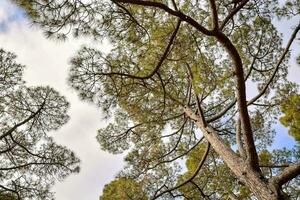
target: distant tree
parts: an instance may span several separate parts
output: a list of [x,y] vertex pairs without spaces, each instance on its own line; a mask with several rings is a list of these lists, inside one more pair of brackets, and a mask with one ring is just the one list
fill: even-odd
[[[206,170],[216,170],[223,167],[235,176],[234,188],[245,187],[251,199],[272,200],[295,198],[293,191],[286,189],[287,185],[294,184],[300,172],[300,160],[290,157],[284,167],[274,168],[271,175],[266,175],[259,163],[259,155],[271,145],[276,132],[272,127],[280,115],[280,104],[290,96],[297,94],[297,85],[287,80],[290,47],[295,40],[300,29],[300,24],[294,24],[286,45],[282,45],[282,36],[273,25],[273,17],[286,18],[299,17],[299,0],[287,0],[284,5],[272,0],[207,0],[195,1],[173,0],[86,0],[54,0],[50,1],[38,0],[14,0],[22,6],[27,4],[26,9],[31,18],[43,28],[47,36],[65,39],[69,33],[101,40],[107,38],[111,43],[113,49],[106,55],[95,48],[83,47],[72,60],[69,81],[83,99],[95,103],[114,118],[114,122],[98,132],[98,140],[104,150],[114,153],[119,153],[129,150],[125,159],[127,165],[120,175],[132,177],[136,181],[141,182],[150,199],[173,199],[181,195],[180,190],[191,184],[196,176],[187,177],[181,176],[180,159],[186,159],[189,152],[206,141],[211,145],[211,151],[224,163]],[[219,183],[214,183],[213,186],[222,196],[229,191]],[[205,165],[200,162],[193,174],[205,170]],[[206,188],[202,182],[198,185],[198,196]],[[233,189],[230,198],[240,195],[239,190]],[[216,180],[216,172],[204,178]],[[293,156],[283,149],[280,154]],[[181,185],[178,177],[186,178]],[[279,155],[272,152],[272,158]],[[203,156],[202,160],[211,158]]]
[[111,199],[118,200],[146,200],[148,199],[145,193],[142,188],[142,185],[141,185],[132,179],[128,178],[121,177],[116,179],[112,181],[108,184],[104,186],[103,192],[99,199],[100,200],[113,200]]
[[50,188],[56,179],[61,180],[71,173],[78,172],[79,168],[78,165],[79,161],[72,152],[65,147],[55,144],[52,138],[46,134],[50,131],[56,130],[68,121],[67,109],[70,106],[64,97],[50,87],[27,87],[22,79],[24,66],[16,63],[14,54],[0,49],[0,148],[0,199],[11,197],[11,198],[21,200],[33,200],[31,199],[43,200],[52,199],[52,195]]

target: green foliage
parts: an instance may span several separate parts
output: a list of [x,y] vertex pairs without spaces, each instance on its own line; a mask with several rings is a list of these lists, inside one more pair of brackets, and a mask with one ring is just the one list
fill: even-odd
[[14,2],[18,5],[22,7],[31,18],[35,18],[39,17],[39,13],[35,10],[33,6],[34,6],[34,1],[30,0],[25,1],[23,0],[11,0]]
[[[269,151],[265,150],[262,150],[259,154],[259,160],[260,166],[271,166],[272,164],[272,155]],[[265,176],[266,175],[270,176],[270,171],[268,167],[264,167],[266,168],[262,168],[262,172]]]
[[14,194],[7,192],[5,193],[1,193],[0,195],[0,199],[3,200],[17,200],[18,199]]
[[[228,199],[234,191],[241,199],[245,199],[249,198],[249,190],[238,182],[234,175],[232,174],[230,170],[223,162],[217,154],[212,150],[211,150],[205,163],[201,170],[193,180],[193,181],[180,188],[179,191],[183,194],[186,199],[193,199],[197,200],[208,199],[220,199],[224,200]],[[205,145],[201,144],[195,148],[188,154],[186,162],[187,172],[178,177],[178,184],[190,177],[195,171],[204,153],[205,149]]]
[[[297,147],[293,149],[285,149],[287,148],[279,149],[274,149],[273,151],[263,150],[259,153],[259,161],[262,171],[263,175],[266,177],[273,177],[274,175],[279,173],[287,167],[292,163],[297,162],[300,158],[299,150],[299,146],[295,146]],[[297,177],[289,182],[289,184],[284,185],[283,188],[284,191],[289,194],[291,200],[292,199],[296,199],[299,197],[300,193],[299,189],[300,185],[300,178],[298,175]]]
[[300,142],[300,95],[296,94],[290,96],[282,103],[280,108],[282,112],[285,115],[280,118],[280,122],[285,126],[289,128],[289,134],[294,137],[295,140],[299,142]]
[[55,144],[52,138],[46,134],[49,131],[55,130],[59,128],[67,122],[69,118],[67,111],[69,104],[63,96],[53,89],[49,87],[26,87],[25,83],[22,79],[24,66],[16,63],[14,54],[0,49],[0,133],[0,198],[2,200],[2,194],[6,196],[12,194],[18,199],[27,200],[31,199],[44,200],[52,199],[53,195],[50,191],[50,187],[56,179],[61,180],[72,173],[78,172],[78,158],[69,150],[63,146]]
[[[219,199],[227,199],[228,195],[226,195],[227,193],[232,191],[235,180],[230,171],[218,157],[215,152],[211,151],[207,159],[205,164],[197,175],[193,180],[193,183],[189,183],[179,189],[180,192],[188,199],[199,199],[197,200],[205,199],[209,197],[213,198],[213,199],[221,196],[225,193],[225,196]],[[188,154],[186,162],[187,172],[186,172],[178,178],[178,184],[179,184],[186,179],[190,177],[194,173],[198,166],[198,164],[202,158],[204,154],[205,149],[205,145],[201,144],[194,149]],[[201,190],[203,194],[199,194],[199,190]],[[213,177],[212,179],[208,179],[208,177]]]
[[[215,152],[211,150],[205,163],[201,170],[193,180],[179,189],[180,193],[187,199],[193,199],[197,200],[208,199],[223,199],[225,200],[230,199],[230,195],[234,194],[239,199],[252,199],[253,197],[249,189],[239,182],[231,172],[229,168],[225,165]],[[271,177],[286,167],[287,163],[291,163],[299,159],[299,155],[297,155],[297,150],[293,151],[284,149],[282,150],[275,150],[272,152],[265,150],[260,151],[259,156],[259,162],[264,176]],[[186,165],[187,171],[178,177],[177,184],[181,183],[188,178],[190,178],[195,171],[205,151],[205,145],[201,144],[192,150],[187,156]],[[296,199],[299,192],[296,188],[300,186],[298,181],[300,177],[296,178],[298,179],[293,180],[292,184],[287,185],[284,189],[292,194],[292,199]]]
[[102,194],[99,199],[100,200],[113,200],[111,199],[118,200],[147,200],[148,198],[145,193],[142,189],[141,185],[137,182],[130,178],[126,178],[122,177],[114,180],[109,183],[110,184],[105,185]]

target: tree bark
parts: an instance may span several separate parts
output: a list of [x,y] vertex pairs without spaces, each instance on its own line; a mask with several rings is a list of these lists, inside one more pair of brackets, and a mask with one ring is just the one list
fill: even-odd
[[190,108],[186,107],[184,110],[187,116],[194,120],[197,127],[200,129],[204,136],[210,143],[213,148],[221,157],[230,169],[236,176],[238,180],[245,184],[254,195],[261,200],[284,200],[288,199],[282,192],[278,184],[274,183],[275,182],[270,182],[262,177],[260,173],[255,170],[248,162],[246,162],[241,158],[228,146],[226,144],[223,140],[214,129],[208,126],[204,126],[199,116],[193,113],[193,112]]

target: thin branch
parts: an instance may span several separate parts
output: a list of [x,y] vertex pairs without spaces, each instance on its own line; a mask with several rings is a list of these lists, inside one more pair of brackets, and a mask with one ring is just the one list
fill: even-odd
[[207,119],[208,124],[209,123],[215,121],[219,119],[229,110],[236,104],[237,100],[235,99],[227,105],[224,109],[215,115],[210,118]]
[[172,0],[172,4],[175,10],[178,11],[178,8],[176,4],[175,0]]
[[18,166],[5,167],[1,167],[0,170],[1,172],[1,170],[6,171],[13,170],[17,169],[24,168],[36,165],[46,165],[44,166],[56,165],[61,166],[71,171],[73,171],[70,168],[59,162],[29,162],[29,163],[17,165]]
[[217,30],[219,28],[218,19],[218,15],[217,11],[216,4],[215,0],[209,0],[211,12],[212,22],[213,20],[212,28],[213,30]]
[[188,183],[195,178],[201,169],[208,155],[210,148],[210,143],[208,143],[206,150],[203,156],[202,157],[202,158],[197,167],[197,168],[190,178],[189,178],[180,184],[179,184],[172,188],[166,190],[153,197],[152,200],[158,198],[164,194],[168,193],[179,188]]
[[261,168],[285,168],[290,166],[290,164],[284,164],[280,165],[260,165]]
[[17,125],[15,125],[9,130],[0,136],[0,140],[1,140],[5,137],[9,135],[14,132],[17,128],[23,125],[28,122],[41,112],[45,104],[45,101],[44,101],[41,106],[37,111],[33,113],[27,118],[21,122],[16,124]]
[[192,180],[190,182],[195,186],[200,193],[201,195],[204,199],[209,199],[207,200],[211,199],[206,195],[205,194],[199,186]]
[[189,149],[183,153],[169,160],[164,160],[160,162],[159,162],[152,166],[147,168],[147,170],[149,170],[153,169],[162,164],[166,163],[170,163],[178,159],[183,157],[184,156],[185,156],[194,149],[201,143],[204,138],[205,137],[201,137],[201,139],[194,145]]
[[145,31],[148,36],[149,37],[150,37],[148,31],[137,21],[127,8],[121,5],[117,2],[114,0],[111,1],[113,2],[119,7],[124,10],[135,23],[141,28]]
[[238,13],[238,11],[242,9],[246,3],[250,0],[243,0],[237,7],[230,12],[228,16],[224,19],[222,25],[221,23],[220,30],[221,30],[225,27],[229,20],[231,20],[236,13]]
[[193,90],[196,100],[197,109],[203,125],[205,128],[207,125],[207,123],[205,119],[203,111],[201,107],[201,102],[199,98],[198,94],[193,83],[194,81],[194,77],[191,69],[189,65],[187,63],[186,65],[190,81],[192,85]]
[[296,37],[296,36],[300,29],[300,22],[293,32],[283,53],[277,63],[275,67],[274,71],[272,75],[268,81],[265,85],[263,89],[261,90],[259,94],[258,94],[249,101],[248,101],[247,105],[251,105],[252,104],[261,97],[265,93],[269,86],[272,82],[276,75],[282,62],[283,62],[286,55],[289,51],[289,49]]
[[139,76],[128,74],[117,72],[109,72],[105,73],[105,72],[96,73],[97,75],[108,76],[116,75],[130,78],[135,79],[143,80],[151,78],[154,74],[156,74],[166,58],[167,58],[168,55],[171,47],[176,37],[178,31],[180,27],[181,21],[182,20],[178,20],[176,27],[174,31],[171,36],[170,40],[163,54],[153,71],[149,74],[145,76]]

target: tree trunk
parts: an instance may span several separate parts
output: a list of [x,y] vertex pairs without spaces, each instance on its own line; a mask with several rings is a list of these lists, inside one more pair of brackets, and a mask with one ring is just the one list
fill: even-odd
[[[288,199],[283,194],[277,184],[273,183],[268,183],[268,181],[264,179],[264,177],[249,165],[249,163],[244,161],[233,152],[232,149],[227,146],[217,134],[214,130],[210,129],[210,128],[202,130],[205,137],[211,144],[215,151],[222,157],[224,161],[231,170],[236,176],[238,180],[245,184],[249,189],[258,199],[263,200],[284,200]],[[199,123],[198,126],[199,128]]]
[[250,166],[249,163],[240,158],[230,147],[228,147],[221,137],[215,131],[215,130],[209,127],[204,127],[201,121],[200,117],[193,113],[191,109],[185,107],[185,112],[190,118],[194,120],[196,125],[202,132],[205,138],[206,138],[213,148],[221,157],[226,164],[235,175],[238,180],[245,184],[248,188],[258,199],[263,200],[287,200],[288,198],[282,192],[277,184],[273,182],[268,183],[268,181],[264,179],[262,175]]

